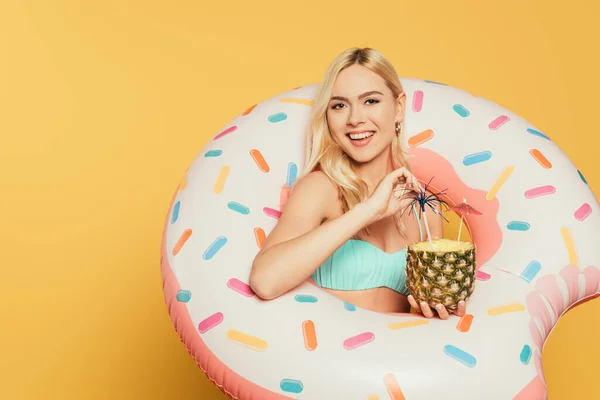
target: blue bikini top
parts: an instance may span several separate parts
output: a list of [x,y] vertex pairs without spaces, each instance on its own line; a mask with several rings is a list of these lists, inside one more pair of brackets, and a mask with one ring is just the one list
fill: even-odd
[[406,261],[406,248],[393,253],[387,253],[371,243],[356,239],[350,239],[334,252],[311,276],[312,280],[321,287],[338,290],[361,290],[380,287],[386,287],[405,295],[409,294],[406,284],[406,275],[405,271]]

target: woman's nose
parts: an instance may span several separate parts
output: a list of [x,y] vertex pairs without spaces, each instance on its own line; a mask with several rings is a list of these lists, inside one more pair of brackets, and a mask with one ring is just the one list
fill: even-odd
[[361,107],[355,107],[350,109],[350,112],[348,116],[348,124],[351,125],[355,126],[359,124],[364,122],[364,112],[359,108]]

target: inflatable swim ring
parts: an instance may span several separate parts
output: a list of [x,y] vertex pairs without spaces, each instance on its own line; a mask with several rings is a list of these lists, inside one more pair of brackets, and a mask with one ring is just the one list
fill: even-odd
[[174,195],[163,232],[161,265],[165,301],[176,331],[200,367],[219,388],[233,399],[270,399],[291,398],[314,399],[537,399],[546,397],[541,358],[544,343],[560,318],[569,308],[599,295],[600,273],[600,217],[598,201],[577,168],[550,138],[520,117],[491,102],[458,89],[428,81],[401,78],[408,99],[404,133],[417,179],[446,187],[448,204],[457,204],[464,198],[484,215],[464,217],[473,241],[477,246],[477,287],[467,306],[468,315],[447,320],[428,319],[415,314],[384,314],[361,309],[330,295],[309,281],[275,300],[265,301],[257,297],[247,284],[253,258],[280,215],[289,189],[303,166],[305,133],[316,85],[300,87],[254,105],[230,122],[210,141],[191,164]]

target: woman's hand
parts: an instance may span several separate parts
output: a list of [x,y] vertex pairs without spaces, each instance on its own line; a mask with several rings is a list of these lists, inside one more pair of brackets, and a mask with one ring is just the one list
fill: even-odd
[[411,190],[417,190],[422,189],[415,177],[404,166],[391,172],[382,179],[366,202],[367,205],[371,208],[375,215],[373,222],[382,219],[397,213],[411,201],[402,197]]
[[[408,295],[408,300],[410,304],[417,312],[422,314],[428,318],[434,318],[434,313],[426,302],[422,301],[419,305],[412,295]],[[440,318],[444,320],[448,319],[450,314],[446,308],[442,304],[438,304],[435,309]],[[466,304],[464,300],[458,303],[458,307],[455,314],[461,317],[465,315],[466,311]]]

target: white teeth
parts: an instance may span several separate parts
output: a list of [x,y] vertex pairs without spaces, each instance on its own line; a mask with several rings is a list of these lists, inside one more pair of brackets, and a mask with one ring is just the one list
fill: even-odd
[[349,135],[351,139],[355,140],[362,139],[369,137],[375,134],[373,133],[375,132],[363,132],[365,133],[351,134]]

